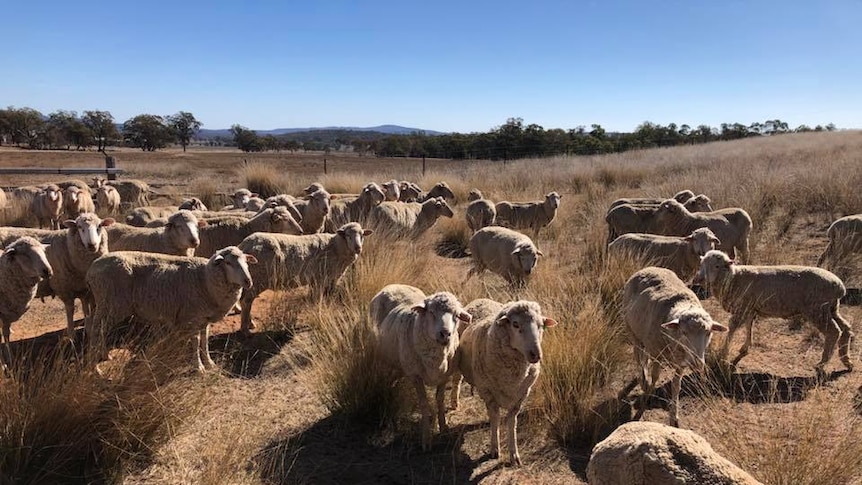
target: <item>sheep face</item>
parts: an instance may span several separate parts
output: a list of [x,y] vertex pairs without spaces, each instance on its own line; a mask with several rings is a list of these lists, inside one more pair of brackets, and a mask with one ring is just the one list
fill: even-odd
[[219,268],[224,272],[225,279],[229,284],[243,287],[247,289],[252,287],[253,283],[248,266],[250,264],[257,264],[257,259],[252,255],[243,253],[240,249],[235,246],[229,246],[215,253],[210,259],[208,263],[214,267]]
[[690,190],[686,189],[679,192],[673,196],[673,199],[681,203],[684,203],[690,199],[695,197],[695,194]]
[[310,185],[306,188],[305,187],[304,192],[308,195],[310,195],[320,190],[324,190],[324,186],[320,183],[319,182],[315,182]]
[[62,202],[62,193],[58,187],[54,185],[49,185],[51,186],[46,187],[44,191],[48,199],[54,202]]
[[234,208],[245,207],[251,198],[256,195],[251,193],[248,189],[238,189],[232,196]]
[[698,256],[704,256],[709,251],[715,249],[715,247],[721,243],[711,230],[707,228],[699,228],[684,239],[689,242],[694,253]]
[[79,194],[80,190],[75,186],[70,186],[66,189],[65,193],[67,198],[73,203],[77,203],[79,196]]
[[303,233],[302,228],[290,214],[286,208],[281,206],[266,210],[271,211],[270,215],[269,215],[272,227],[272,232],[299,235]]
[[386,196],[380,186],[375,183],[371,183],[363,187],[361,196],[365,196],[371,201],[372,205],[378,205],[385,200]]
[[712,201],[705,195],[701,194],[685,202],[684,205],[690,212],[710,212],[713,210],[710,203]]
[[165,226],[165,232],[168,233],[172,240],[176,242],[179,247],[191,248],[195,248],[199,246],[200,242],[199,232],[198,228],[207,225],[206,221],[199,221],[196,216],[187,210],[181,210],[169,217],[167,224]]
[[244,207],[248,211],[254,212],[258,212],[265,208],[265,201],[260,198],[255,196],[250,198]]
[[337,235],[345,240],[348,250],[354,254],[357,255],[361,254],[364,240],[364,238],[374,233],[372,230],[368,229],[363,230],[358,223],[348,223],[337,230]]
[[302,222],[302,217],[298,210],[293,203],[290,196],[283,194],[278,195],[267,198],[264,205],[265,208],[271,208],[279,206],[285,206],[287,209],[297,222]]
[[9,246],[0,254],[0,258],[17,265],[23,275],[33,278],[50,278],[53,274],[53,270],[47,259],[45,252],[48,246],[44,245],[33,237],[24,237],[18,239]]
[[661,325],[670,338],[685,351],[685,363],[696,371],[702,371],[705,367],[705,352],[709,345],[713,332],[725,332],[728,328],[712,320],[709,315],[702,311],[692,311],[684,313],[677,318]]
[[540,362],[542,358],[542,350],[541,346],[544,329],[556,325],[555,320],[541,316],[541,309],[537,303],[528,301],[518,301],[506,305],[500,312],[495,320],[495,324],[505,328],[508,334],[510,346],[521,354],[527,362],[534,364]]
[[93,177],[94,187],[98,189],[104,186],[105,186],[105,179],[102,177]]
[[470,202],[477,200],[483,199],[483,195],[479,189],[472,189],[468,194],[467,200]]
[[717,250],[710,250],[701,259],[701,264],[699,269],[693,280],[694,284],[705,285],[709,288],[714,287],[718,281],[722,281],[729,271],[734,263],[727,254]]
[[451,208],[442,197],[438,197],[429,202],[430,203],[434,204],[437,215],[437,217],[441,217],[441,216],[450,218],[454,216],[454,213]]
[[97,252],[102,246],[103,238],[108,238],[102,227],[106,227],[115,223],[114,219],[108,218],[101,220],[95,214],[89,213],[80,214],[75,220],[68,220],[64,222],[64,226],[69,229],[72,234],[78,236],[84,248],[93,253]]
[[330,213],[331,205],[331,199],[330,194],[324,191],[316,191],[310,195],[309,205],[314,206],[316,210],[325,215],[327,215]]
[[419,304],[411,308],[416,314],[417,323],[425,333],[426,337],[445,347],[450,345],[453,335],[457,335],[457,319],[466,323],[471,323],[472,316],[463,310],[456,297],[449,292],[442,292],[432,295]]
[[400,191],[399,182],[395,180],[392,180],[382,185],[382,188],[384,192],[386,201],[398,201],[400,197]]
[[519,246],[511,253],[515,267],[520,269],[525,275],[530,275],[537,264],[539,256],[544,254],[531,245],[522,245],[524,246]]
[[656,221],[676,221],[688,213],[688,212],[682,204],[673,199],[668,199],[661,203],[655,214]]
[[556,192],[551,192],[545,196],[546,198],[546,204],[555,209],[559,208],[562,196]]
[[445,199],[455,199],[455,195],[447,183],[443,182],[439,182],[429,191],[429,195],[435,197],[441,197]]
[[208,210],[207,208],[199,198],[193,197],[193,198],[185,200],[183,202],[179,207],[179,209],[192,210],[204,211]]

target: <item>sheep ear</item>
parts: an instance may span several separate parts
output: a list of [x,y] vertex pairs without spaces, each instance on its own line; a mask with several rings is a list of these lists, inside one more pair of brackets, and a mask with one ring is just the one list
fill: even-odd
[[258,260],[254,255],[245,253],[247,254],[245,254],[247,264],[258,264]]
[[251,196],[249,197],[259,197],[259,194],[255,193],[251,193]]
[[200,228],[204,227],[208,225],[208,222],[205,220],[198,220],[198,227]]
[[541,251],[537,249],[536,252],[537,255],[540,256],[544,256],[544,253]]
[[67,220],[63,222],[63,225],[67,228],[71,228],[69,229],[76,227],[76,223],[75,220]]
[[688,235],[683,238],[684,241],[688,241],[689,242],[693,240],[695,238],[691,235]]
[[724,332],[728,331],[728,327],[716,322],[715,321],[712,325],[710,330],[713,332]]
[[213,261],[215,265],[219,265],[225,260],[224,256],[220,255],[217,255],[213,257]]
[[545,317],[543,320],[543,324],[545,328],[548,328],[553,327],[557,325],[557,322],[551,318]]
[[678,329],[679,327],[679,320],[678,318],[665,323],[664,322],[661,326],[664,328],[669,329]]
[[721,243],[720,239],[718,237],[714,236],[710,236],[709,239],[712,242],[718,245],[722,244]]
[[16,248],[12,247],[9,247],[3,251],[2,256],[7,256],[11,258],[13,257],[16,252]]
[[426,310],[425,303],[423,302],[413,306],[411,309],[414,312],[421,315],[425,313]]
[[502,326],[507,326],[510,322],[510,321],[507,315],[503,315],[496,319],[495,324]]
[[459,320],[466,323],[471,323],[472,319],[472,315],[464,311],[461,311],[457,316],[458,320]]
[[107,218],[103,220],[102,220],[100,224],[100,226],[106,227],[109,226],[113,225],[116,222],[115,219],[111,218]]
[[365,229],[362,234],[367,237],[368,236],[372,235],[374,232],[373,230],[369,229]]
[[337,234],[343,237],[346,235],[345,231],[343,229],[339,229],[335,232],[337,232]]
[[519,247],[512,251],[511,255],[517,255],[521,253],[522,249],[522,248]]

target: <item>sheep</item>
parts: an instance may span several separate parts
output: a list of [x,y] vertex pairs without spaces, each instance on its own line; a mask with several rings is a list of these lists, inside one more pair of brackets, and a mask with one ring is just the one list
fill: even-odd
[[253,255],[261,262],[253,268],[252,275],[255,283],[253,287],[244,290],[240,301],[242,307],[241,330],[247,335],[254,326],[251,316],[252,304],[258,295],[268,289],[286,289],[309,284],[312,294],[328,293],[332,292],[345,271],[359,256],[362,250],[364,237],[370,236],[374,231],[368,229],[364,230],[358,223],[352,222],[342,226],[333,234],[318,234],[294,236],[281,234],[255,233],[245,238],[238,246],[245,253]]
[[96,196],[98,205],[98,212],[103,215],[115,215],[119,214],[121,203],[121,201],[119,193],[114,186],[103,185],[97,188]]
[[159,228],[143,228],[120,224],[111,225],[108,230],[111,251],[142,251],[181,256],[192,256],[200,242],[198,229],[207,225],[205,221],[199,221],[192,212],[185,210],[180,210],[169,217],[167,225]]
[[125,218],[125,224],[138,227],[144,227],[151,221],[168,217],[180,209],[176,206],[168,206],[160,207],[153,206],[149,207],[138,207],[131,210]]
[[669,199],[661,204],[655,214],[655,226],[659,234],[674,236],[684,236],[690,234],[696,229],[703,227],[709,228],[720,241],[717,249],[727,251],[733,258],[739,250],[739,259],[744,263],[749,262],[749,237],[752,227],[752,220],[746,211],[740,208],[727,208],[705,213],[692,213],[681,204],[673,199]]
[[51,230],[60,230],[60,222],[63,206],[63,195],[58,186],[50,184],[35,195],[31,203],[31,210],[38,220],[39,228],[49,225]]
[[280,194],[278,195],[272,196],[266,199],[263,206],[260,210],[264,208],[269,208],[278,206],[282,206],[286,207],[293,217],[299,222],[301,222],[302,216],[301,214],[295,206],[296,199],[290,195],[284,194]]
[[301,215],[301,224],[303,233],[310,234],[321,232],[324,228],[326,220],[329,215],[331,208],[331,196],[326,190],[318,190],[308,195],[307,200],[297,200],[294,204]]
[[275,207],[261,212],[251,219],[247,219],[239,217],[231,218],[226,218],[217,222],[207,221],[207,225],[199,229],[200,243],[194,251],[195,256],[209,258],[219,249],[228,246],[235,246],[248,236],[256,232],[283,233],[297,235],[303,234],[302,227],[293,218],[285,207]]
[[562,196],[556,192],[551,192],[545,195],[545,200],[541,202],[513,203],[506,201],[499,202],[495,205],[496,215],[496,224],[514,229],[533,229],[533,238],[538,238],[539,230],[552,222],[560,205]]
[[[660,229],[656,217],[660,205],[649,204],[645,205],[629,204],[612,205],[607,214],[605,219],[608,225],[609,234],[607,243],[609,244],[622,234],[635,233],[659,233]],[[697,196],[686,201],[683,205],[691,212],[712,212],[707,196]]]
[[103,183],[114,186],[120,194],[121,200],[124,207],[141,207],[150,205],[149,196],[151,191],[147,183],[139,180],[126,180],[122,181],[112,180]]
[[315,182],[306,187],[303,191],[304,195],[309,195],[317,191],[322,190],[326,190],[323,184],[319,182]]
[[717,453],[705,439],[691,431],[676,428],[653,422],[629,422],[620,426],[604,440],[594,446],[586,471],[589,485],[629,485],[633,484],[652,485],[707,484],[763,485],[749,474]]
[[455,296],[447,292],[440,292],[426,297],[420,290],[406,285],[390,285],[385,287],[372,299],[371,308],[379,306],[376,300],[381,299],[397,303],[376,326],[380,349],[384,360],[401,375],[411,381],[417,394],[422,420],[422,450],[430,448],[433,423],[431,406],[428,401],[425,386],[436,387],[437,422],[442,433],[447,430],[445,415],[444,395],[447,382],[455,369],[454,361],[459,341],[456,321],[470,323],[472,316],[463,309]]
[[399,201],[400,197],[400,191],[399,182],[393,179],[381,185],[382,190],[384,191],[385,197],[384,201]]
[[433,198],[442,197],[443,199],[455,201],[456,198],[454,193],[446,182],[440,181],[426,193],[420,194],[416,201],[420,203]]
[[101,219],[95,214],[81,214],[74,220],[65,220],[64,225],[67,229],[63,231],[44,231],[36,229],[16,228],[0,228],[0,245],[9,244],[12,240],[25,236],[30,236],[40,240],[47,245],[46,254],[55,274],[40,284],[37,293],[37,297],[56,296],[64,303],[66,314],[67,332],[70,339],[74,334],[74,321],[75,299],[80,299],[85,317],[91,313],[91,301],[85,281],[86,272],[94,260],[108,253],[108,237],[106,227],[113,225],[115,221],[111,218]]
[[0,189],[0,210],[4,209],[7,207],[8,203],[8,198],[5,192],[1,187]]
[[[231,197],[232,201],[233,201],[232,205],[231,210],[239,210],[246,207],[249,201],[253,198],[258,198],[259,200],[259,195],[257,193],[253,193],[249,190],[244,188],[242,189],[237,189]],[[225,210],[226,208],[221,209]]]
[[375,183],[370,183],[365,185],[360,193],[356,198],[342,199],[335,200],[331,205],[331,210],[330,215],[325,224],[325,232],[333,232],[339,227],[350,222],[355,222],[364,223],[374,207],[382,203],[385,199],[385,195],[379,185]]
[[465,212],[465,216],[468,226],[473,233],[484,227],[495,225],[496,219],[496,207],[494,203],[480,197],[479,199],[471,200],[468,205]]
[[838,260],[845,255],[849,254],[862,252],[862,214],[857,214],[840,218],[834,221],[827,230],[827,234],[829,241],[826,248],[817,261],[817,266],[822,267],[827,260],[831,263]]
[[484,198],[482,193],[478,188],[474,188],[469,191],[467,198],[467,201],[470,202],[482,199]]
[[495,226],[481,228],[473,234],[469,243],[473,266],[467,274],[467,281],[475,274],[481,274],[487,269],[498,274],[508,281],[513,287],[521,287],[525,286],[542,253],[528,236],[506,228]]
[[259,197],[251,197],[245,206],[245,211],[257,212],[261,211],[266,206],[265,200]]
[[0,294],[0,324],[2,324],[2,339],[4,350],[4,358],[0,360],[0,366],[5,372],[12,361],[10,349],[11,325],[18,320],[28,309],[32,300],[36,293],[37,285],[40,279],[46,279],[52,277],[53,271],[45,253],[46,247],[35,238],[25,236],[18,239],[4,249],[0,248],[0,281],[4,281]]
[[82,191],[87,192],[92,194],[89,187],[86,182],[79,180],[71,179],[55,183],[59,188],[64,191],[70,187],[75,187]]
[[680,279],[690,280],[700,267],[700,258],[721,242],[708,228],[699,228],[687,236],[681,237],[636,233],[625,234],[614,240],[608,247],[608,255],[615,258],[630,256],[645,260],[651,265],[671,269]]
[[65,189],[63,198],[64,204],[64,212],[67,218],[75,218],[82,213],[95,213],[95,206],[88,188],[82,191],[77,185],[70,185]]
[[424,192],[417,184],[411,182],[405,181],[401,181],[399,185],[399,201],[404,202],[414,202],[418,201]]
[[370,224],[375,230],[385,232],[397,236],[419,237],[434,225],[439,217],[453,217],[454,213],[444,199],[438,197],[421,203],[384,202],[373,208],[369,217]]
[[[624,287],[622,308],[632,341],[637,368],[641,371],[639,378],[643,391],[635,421],[641,418],[661,372],[662,363],[671,366],[675,372],[672,382],[671,398],[668,411],[671,426],[678,426],[678,408],[680,387],[683,372],[687,366],[701,372],[705,367],[705,353],[713,333],[727,331],[727,327],[714,321],[702,306],[696,295],[669,269],[654,267],[647,267],[635,273],[629,278]],[[650,372],[650,381],[646,378],[647,366]]]
[[205,204],[197,197],[193,197],[189,199],[184,199],[182,203],[178,206],[177,210],[202,211],[207,211],[209,210]]
[[[620,205],[626,204],[631,205],[658,205],[668,199],[666,198],[620,198],[622,199],[617,199],[609,206],[609,210]],[[687,189],[679,192],[672,197],[670,197],[684,204],[691,199],[696,197],[692,191]],[[700,193],[700,197],[704,198],[709,201],[708,197]]]
[[473,323],[465,326],[460,336],[460,344],[455,358],[456,371],[453,377],[453,407],[456,408],[462,377],[477,390],[486,406],[491,426],[491,454],[495,459],[500,457],[499,433],[500,421],[500,407],[506,411],[504,425],[508,431],[509,460],[511,464],[521,466],[522,462],[518,451],[516,429],[518,415],[540,373],[542,350],[541,346],[544,329],[557,325],[555,320],[543,316],[538,303],[524,300],[503,304],[489,299],[480,299],[472,302],[465,307],[465,311],[473,316]]
[[837,342],[841,361],[848,370],[853,370],[848,353],[853,334],[850,325],[839,313],[839,301],[846,293],[845,286],[839,278],[825,269],[801,266],[759,266],[735,264],[726,253],[716,250],[706,252],[694,281],[695,284],[705,285],[726,311],[732,314],[729,324],[730,330],[722,349],[722,355],[726,356],[734,333],[741,326],[747,326],[746,340],[731,364],[735,367],[748,352],[752,342],[753,324],[757,317],[789,318],[794,317],[806,318],[824,335],[824,349],[820,360],[815,367],[818,376],[823,377],[823,368],[832,356]]
[[102,336],[131,316],[152,326],[166,326],[170,329],[194,335],[196,342],[193,361],[199,371],[217,367],[209,355],[208,337],[210,324],[221,320],[235,304],[244,288],[250,288],[253,282],[247,265],[256,263],[255,257],[243,254],[235,245],[218,250],[210,259],[137,252],[122,252],[112,253],[95,261],[86,275],[86,281],[92,292],[95,305],[92,316],[87,321],[86,331],[90,341],[91,354],[100,360],[107,354]]

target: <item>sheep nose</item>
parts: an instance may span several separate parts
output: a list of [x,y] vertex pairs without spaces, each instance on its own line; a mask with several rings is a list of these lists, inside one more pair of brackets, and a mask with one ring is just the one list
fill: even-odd
[[41,273],[41,277],[45,279],[50,278],[53,274],[52,270],[47,268],[44,268]]
[[540,351],[530,350],[528,353],[528,359],[530,363],[538,363],[541,359],[541,353]]
[[362,252],[362,246],[357,246],[356,249],[356,254],[361,254]]
[[526,269],[525,272],[528,276],[529,275],[532,273],[532,268],[528,268],[530,269]]
[[92,252],[96,251],[97,247],[95,243],[89,243],[87,246],[88,249]]
[[244,288],[249,289],[253,286],[253,282],[251,278],[250,277],[244,279],[243,286]]
[[199,246],[200,242],[198,239],[192,239],[191,244],[191,245],[193,248],[197,248]]

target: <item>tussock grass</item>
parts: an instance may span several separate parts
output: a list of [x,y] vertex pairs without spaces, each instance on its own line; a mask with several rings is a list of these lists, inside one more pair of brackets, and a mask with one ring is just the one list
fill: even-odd
[[244,186],[253,193],[257,193],[261,198],[265,198],[284,193],[289,193],[291,187],[288,173],[280,171],[272,165],[261,162],[251,162],[240,168],[240,172],[244,180]]
[[197,178],[190,183],[189,188],[190,192],[196,196],[211,210],[218,210],[229,203],[229,198],[226,192],[219,192],[217,182],[211,178]]

